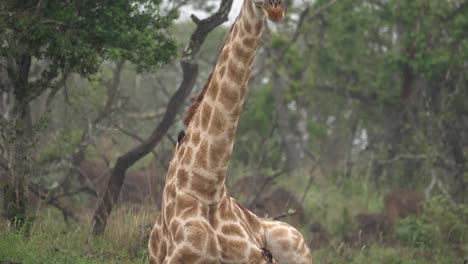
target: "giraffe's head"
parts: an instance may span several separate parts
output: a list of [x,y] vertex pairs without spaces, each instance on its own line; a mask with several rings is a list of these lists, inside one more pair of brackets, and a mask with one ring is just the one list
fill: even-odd
[[285,8],[284,1],[282,0],[253,0],[254,2],[257,6],[262,8],[269,20],[276,22],[280,21],[283,19],[285,12]]

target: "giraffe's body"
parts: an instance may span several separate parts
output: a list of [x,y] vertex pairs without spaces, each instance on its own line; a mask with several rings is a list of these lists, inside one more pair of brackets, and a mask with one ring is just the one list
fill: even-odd
[[161,212],[151,234],[149,242],[149,256],[151,264],[196,263],[200,264],[243,263],[286,263],[307,264],[312,263],[311,255],[301,235],[297,230],[285,223],[260,218],[256,216],[228,195],[224,182],[228,164],[232,151],[238,120],[245,96],[252,62],[257,48],[266,13],[270,19],[276,20],[283,15],[282,1],[267,1],[245,0],[240,13],[222,50],[215,68],[199,98],[189,112],[186,121],[186,134],[178,144],[167,175]]

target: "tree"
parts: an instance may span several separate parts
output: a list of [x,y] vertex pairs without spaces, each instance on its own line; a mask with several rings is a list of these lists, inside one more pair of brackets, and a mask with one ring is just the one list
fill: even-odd
[[93,234],[98,235],[102,235],[106,229],[107,223],[107,219],[113,208],[117,200],[124,181],[127,169],[140,159],[147,155],[161,140],[173,123],[176,116],[179,112],[185,100],[190,93],[195,84],[198,74],[198,65],[194,59],[206,37],[212,30],[227,20],[232,4],[232,0],[222,0],[217,12],[205,19],[201,20],[192,14],[192,19],[197,26],[191,37],[187,48],[184,50],[180,64],[183,71],[183,76],[179,87],[169,101],[164,115],[161,121],[156,127],[148,138],[135,147],[119,157],[111,170],[111,174],[104,197],[98,206],[93,217]]
[[47,102],[49,106],[56,92],[61,88],[69,73],[74,72],[86,77],[98,71],[99,65],[106,60],[118,59],[129,60],[144,69],[163,64],[172,59],[176,52],[176,45],[165,30],[177,16],[176,10],[165,13],[160,12],[160,1],[125,0],[109,1],[100,0],[94,1],[61,1],[57,0],[45,1],[16,1],[8,0],[0,3],[0,74],[5,77],[0,84],[0,92],[11,97],[12,106],[8,115],[3,115],[1,121],[2,132],[1,165],[9,179],[4,188],[4,207],[7,218],[13,223],[23,223],[27,214],[26,203],[28,179],[31,164],[30,155],[34,132],[34,125],[30,117],[29,103],[41,95],[48,94]]
[[[467,142],[466,133],[461,132],[466,129],[466,103],[460,103],[466,99],[466,61],[468,57],[466,41],[466,28],[468,21],[465,15],[468,6],[465,1],[340,1],[322,16],[325,33],[323,48],[317,51],[316,61],[319,66],[310,76],[316,76],[312,84],[323,97],[323,91],[356,103],[359,114],[361,128],[366,130],[368,137],[368,148],[377,152],[377,164],[372,174],[380,180],[390,179],[390,182],[397,185],[415,184],[427,184],[429,175],[438,170],[452,191],[452,196],[463,202],[467,186],[466,178],[467,167],[466,150]],[[322,107],[330,101],[316,100],[326,102]]]

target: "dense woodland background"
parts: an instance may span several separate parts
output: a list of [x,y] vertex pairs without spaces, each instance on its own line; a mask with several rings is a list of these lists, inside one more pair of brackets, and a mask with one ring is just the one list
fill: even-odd
[[[281,219],[299,228],[309,242],[316,263],[467,263],[468,244],[468,1],[461,0],[288,0],[287,19],[279,24],[267,23],[252,71],[249,93],[240,122],[227,182],[230,193],[259,215]],[[0,199],[0,263],[145,263],[148,234],[157,216],[167,167],[173,153],[184,110],[193,100],[211,72],[225,38],[236,13],[228,12],[242,0],[200,1],[117,0],[111,1],[7,0],[0,3]],[[181,9],[204,14],[188,19],[178,19]]]

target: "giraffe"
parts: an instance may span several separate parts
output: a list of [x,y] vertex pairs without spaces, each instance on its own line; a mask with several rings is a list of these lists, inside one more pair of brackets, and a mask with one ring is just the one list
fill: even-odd
[[152,230],[148,244],[150,264],[161,264],[196,263],[201,264],[244,263],[248,264],[279,263],[311,264],[312,260],[311,254],[299,231],[285,223],[257,217],[229,195],[225,186],[225,177],[232,152],[239,116],[247,90],[247,84],[250,77],[250,68],[258,45],[265,17],[273,21],[280,21],[284,15],[284,6],[282,0],[244,0],[241,10],[220,53],[218,60],[210,77],[196,100],[188,110],[184,119],[185,131],[179,134],[174,156],[169,166],[163,196],[161,212]]

